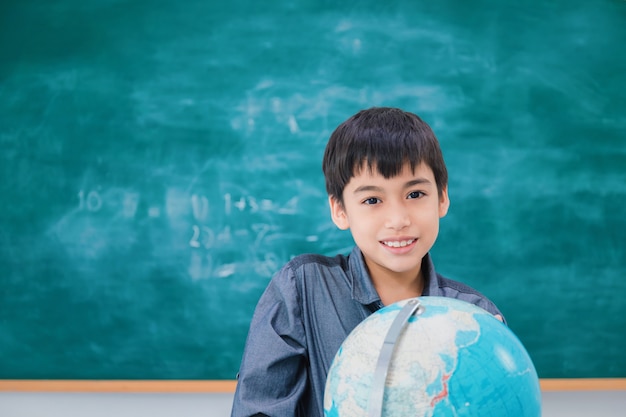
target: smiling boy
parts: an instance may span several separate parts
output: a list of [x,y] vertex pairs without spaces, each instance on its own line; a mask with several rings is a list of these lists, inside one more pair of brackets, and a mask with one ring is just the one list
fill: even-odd
[[370,108],[356,114],[337,127],[330,137],[323,157],[323,166],[332,220],[341,229],[350,231],[356,245],[350,254],[331,257],[309,254],[295,257],[274,276],[259,301],[252,320],[241,365],[231,416],[323,416],[323,396],[327,372],[340,345],[354,327],[376,310],[400,300],[420,296],[440,296],[456,298],[475,304],[501,318],[499,309],[482,294],[464,284],[445,278],[436,272],[429,252],[437,238],[440,218],[445,217],[450,204],[447,187],[447,171],[437,139],[429,126],[416,115],[396,108]]

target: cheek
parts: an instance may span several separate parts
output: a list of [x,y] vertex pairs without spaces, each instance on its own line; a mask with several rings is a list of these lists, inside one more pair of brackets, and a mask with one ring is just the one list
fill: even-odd
[[354,240],[356,241],[365,238],[368,240],[377,236],[381,227],[378,227],[373,219],[371,220],[361,218],[353,221],[350,226],[350,230]]
[[428,210],[420,213],[416,215],[415,220],[420,226],[421,230],[429,230],[438,231],[439,227],[440,216],[438,210]]

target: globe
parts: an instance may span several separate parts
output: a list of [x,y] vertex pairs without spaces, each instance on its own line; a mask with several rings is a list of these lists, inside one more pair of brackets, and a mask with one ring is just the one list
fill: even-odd
[[538,377],[531,358],[518,338],[508,327],[486,311],[472,304],[455,299],[440,297],[418,297],[390,305],[369,316],[354,329],[342,344],[330,367],[324,394],[324,413],[326,417],[379,417],[424,416],[541,417],[541,395]]

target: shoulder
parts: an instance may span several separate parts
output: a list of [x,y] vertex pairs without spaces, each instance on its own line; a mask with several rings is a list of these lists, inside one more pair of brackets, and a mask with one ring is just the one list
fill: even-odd
[[468,285],[458,281],[450,279],[438,273],[436,274],[439,288],[443,290],[455,291],[459,293],[468,294],[484,297],[481,293]]
[[328,269],[345,268],[348,257],[343,255],[339,255],[332,257],[316,254],[303,254],[293,258],[284,265],[283,269],[297,270],[302,269]]
[[[264,317],[266,321],[268,316],[299,317],[301,321],[305,323],[320,315],[320,310],[328,310],[328,306],[338,304],[344,305],[347,300],[351,300],[351,288],[346,269],[347,262],[346,257],[340,255],[332,258],[320,255],[307,254],[297,256],[286,263],[272,278],[261,296],[254,316]],[[285,322],[293,323],[293,320],[285,318]]]
[[345,277],[348,266],[348,257],[343,255],[339,255],[332,257],[316,254],[303,254],[295,257],[288,261],[272,278],[270,282],[270,286],[277,286],[284,289],[289,288],[303,291],[305,286],[316,286],[323,282],[332,281],[336,280],[340,277]]
[[436,274],[440,292],[442,296],[454,298],[474,304],[495,315],[502,315],[502,314],[496,305],[483,294],[475,289],[461,282],[446,278],[438,273]]

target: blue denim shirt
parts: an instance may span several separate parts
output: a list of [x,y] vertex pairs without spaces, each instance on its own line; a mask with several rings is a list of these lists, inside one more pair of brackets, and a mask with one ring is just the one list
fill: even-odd
[[[360,250],[356,246],[349,256],[339,255],[333,258],[317,255],[301,255],[288,262],[272,279],[259,301],[252,320],[238,377],[238,382],[233,404],[232,416],[297,416],[310,417],[323,416],[323,397],[327,374],[335,355],[344,339],[365,318],[383,306],[371,280]],[[483,295],[464,284],[447,279],[436,273],[430,255],[423,259],[422,269],[425,280],[423,295],[452,297],[475,304],[493,314],[501,314],[497,307]]]

